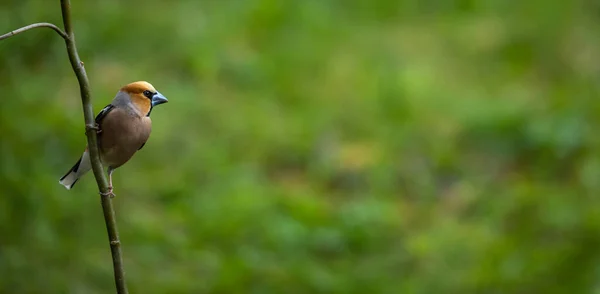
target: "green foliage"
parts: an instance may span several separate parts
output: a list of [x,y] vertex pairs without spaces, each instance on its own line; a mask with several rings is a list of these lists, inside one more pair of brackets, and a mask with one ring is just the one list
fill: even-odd
[[[327,0],[105,1],[72,2],[78,46],[92,85],[95,111],[107,104],[122,84],[147,79],[171,100],[153,112],[154,130],[148,143],[129,163],[115,172],[115,200],[130,291],[136,293],[600,293],[600,159],[598,83],[600,64],[599,6],[589,1],[400,1]],[[69,192],[56,183],[83,151],[85,136],[77,84],[69,65],[63,41],[48,29],[37,29],[0,42],[0,293],[110,293],[114,288],[109,248],[97,190],[91,173]],[[0,2],[0,34],[33,22],[46,21],[62,24],[58,2],[29,0]]]

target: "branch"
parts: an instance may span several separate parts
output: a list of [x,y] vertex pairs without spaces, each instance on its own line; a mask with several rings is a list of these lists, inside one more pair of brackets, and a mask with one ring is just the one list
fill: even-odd
[[84,115],[88,145],[93,172],[101,195],[101,201],[106,225],[108,233],[113,262],[114,275],[117,291],[120,294],[128,293],[125,280],[122,256],[115,213],[108,191],[108,185],[100,158],[97,142],[97,134],[95,126],[93,106],[90,100],[90,88],[89,83],[83,62],[80,59],[76,47],[75,38],[72,26],[70,13],[71,7],[69,0],[61,0],[61,7],[64,26],[66,33],[68,36],[65,41],[71,65],[79,83]]
[[0,36],[0,40],[7,38],[34,28],[43,27],[47,27],[52,29],[58,33],[65,41],[67,51],[71,65],[79,83],[86,128],[86,133],[92,168],[101,197],[101,201],[106,225],[108,233],[113,263],[115,281],[118,294],[127,294],[128,292],[126,285],[120,244],[115,213],[108,191],[108,183],[104,174],[103,167],[99,156],[99,152],[97,142],[97,135],[91,98],[89,82],[87,76],[83,63],[80,59],[76,47],[75,38],[72,26],[70,12],[71,8],[69,0],[60,0],[65,33],[54,24],[46,23],[37,23],[23,27]]
[[57,32],[62,38],[66,40],[69,38],[68,35],[55,25],[50,23],[35,23],[15,30],[0,36],[0,40],[6,39],[13,36],[31,29],[36,28],[40,28],[45,27],[50,28]]

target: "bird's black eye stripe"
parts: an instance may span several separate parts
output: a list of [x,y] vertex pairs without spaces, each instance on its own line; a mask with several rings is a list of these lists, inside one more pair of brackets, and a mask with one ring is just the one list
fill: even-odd
[[152,96],[155,94],[151,92],[152,91],[146,90],[143,93],[143,95],[149,99],[152,99]]

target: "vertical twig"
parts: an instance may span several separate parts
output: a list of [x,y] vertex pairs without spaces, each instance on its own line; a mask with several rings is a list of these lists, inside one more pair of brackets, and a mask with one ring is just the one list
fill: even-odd
[[52,29],[60,35],[65,41],[70,63],[79,83],[85,122],[88,145],[93,172],[100,192],[103,211],[106,225],[108,233],[113,263],[115,283],[116,283],[117,293],[122,294],[128,293],[125,280],[122,256],[115,214],[111,199],[108,195],[108,184],[99,155],[95,122],[93,107],[91,101],[90,86],[84,66],[78,55],[71,20],[70,12],[71,8],[69,0],[61,0],[61,7],[64,26],[64,32],[54,24],[46,23],[37,23],[23,27],[0,36],[0,41],[31,29],[45,27]]
[[69,0],[61,0],[61,7],[63,20],[65,31],[68,37],[65,41],[71,65],[79,83],[85,121],[87,138],[93,172],[97,182],[98,187],[101,193],[101,201],[111,249],[117,293],[121,294],[128,293],[125,280],[123,262],[115,214],[111,199],[108,195],[108,183],[104,174],[103,167],[99,155],[93,108],[90,97],[90,90],[89,83],[83,62],[80,59],[76,47],[75,38],[72,26],[70,12],[71,8]]

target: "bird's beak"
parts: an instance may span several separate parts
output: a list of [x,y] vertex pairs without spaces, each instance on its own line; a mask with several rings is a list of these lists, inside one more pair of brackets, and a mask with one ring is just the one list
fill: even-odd
[[160,104],[167,103],[168,101],[166,97],[161,94],[161,93],[157,91],[152,98],[151,103],[153,107],[158,105]]

